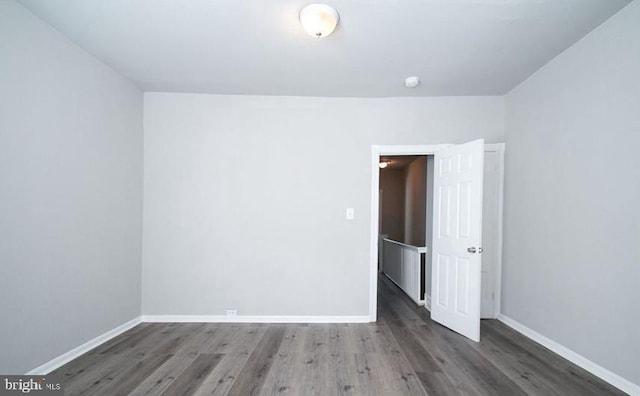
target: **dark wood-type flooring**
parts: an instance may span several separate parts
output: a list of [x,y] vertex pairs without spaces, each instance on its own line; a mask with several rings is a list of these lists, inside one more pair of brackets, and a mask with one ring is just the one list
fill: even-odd
[[481,330],[481,343],[474,343],[431,321],[426,310],[417,307],[395,286],[382,279],[379,284],[379,318],[376,324],[285,324],[143,323],[61,367],[52,374],[62,377],[67,395],[332,395],[533,395],[618,395],[623,393],[495,320],[483,320]]

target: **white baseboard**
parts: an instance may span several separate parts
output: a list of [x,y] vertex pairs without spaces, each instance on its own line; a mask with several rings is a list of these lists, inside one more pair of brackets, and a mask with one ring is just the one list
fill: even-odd
[[431,309],[431,297],[427,295],[425,295],[425,307],[430,313]]
[[631,395],[635,395],[640,396],[640,386],[610,371],[579,354],[548,338],[515,320],[501,314],[496,318],[513,329],[542,345],[552,351],[619,389]]
[[96,347],[134,327],[142,322],[141,317],[137,317],[115,328],[104,333],[69,351],[27,372],[26,375],[45,375]]
[[212,323],[367,323],[371,321],[369,315],[355,316],[243,316],[207,315],[142,315],[142,322],[173,322],[186,323],[184,322],[197,323],[205,322]]

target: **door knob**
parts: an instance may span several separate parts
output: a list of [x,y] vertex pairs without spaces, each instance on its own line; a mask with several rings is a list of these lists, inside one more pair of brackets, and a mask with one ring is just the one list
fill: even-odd
[[476,248],[474,247],[470,247],[466,250],[470,253],[476,253]]

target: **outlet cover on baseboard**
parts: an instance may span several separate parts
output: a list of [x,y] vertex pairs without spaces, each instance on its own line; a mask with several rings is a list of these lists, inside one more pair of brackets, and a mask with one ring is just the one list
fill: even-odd
[[227,309],[226,312],[226,316],[237,316],[237,310],[233,309]]

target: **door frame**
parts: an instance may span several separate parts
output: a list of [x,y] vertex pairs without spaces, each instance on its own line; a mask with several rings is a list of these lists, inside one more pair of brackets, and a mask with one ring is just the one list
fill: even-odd
[[[369,314],[370,322],[375,322],[377,318],[378,253],[379,233],[379,180],[380,170],[379,166],[380,156],[407,155],[432,155],[441,150],[453,146],[453,144],[439,144],[435,145],[371,145],[371,213],[370,260],[369,278],[370,284],[369,304],[370,308]],[[495,318],[500,314],[502,263],[502,213],[503,199],[502,195],[503,187],[503,163],[501,163],[499,178],[500,189],[499,200],[498,244],[500,252],[496,265],[494,288],[494,302]],[[485,144],[485,151],[495,151],[504,152],[504,143]]]
[[485,144],[485,153],[488,151],[493,151],[498,153],[500,158],[498,170],[497,169],[498,177],[498,215],[496,228],[498,233],[496,243],[497,256],[496,259],[493,290],[494,288],[494,306],[493,319],[497,319],[501,313],[502,268],[503,234],[503,216],[504,194],[504,163],[505,143],[498,143],[494,144]]

